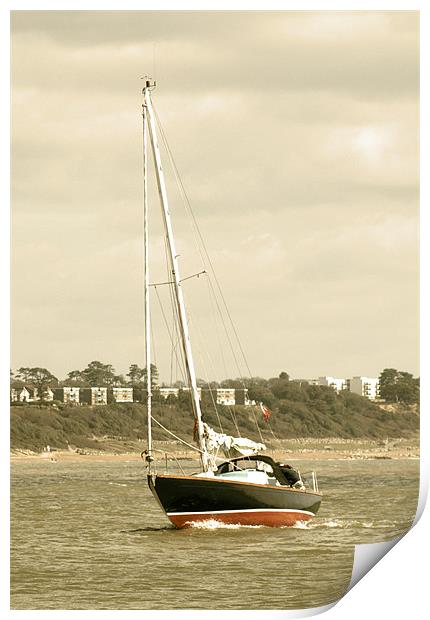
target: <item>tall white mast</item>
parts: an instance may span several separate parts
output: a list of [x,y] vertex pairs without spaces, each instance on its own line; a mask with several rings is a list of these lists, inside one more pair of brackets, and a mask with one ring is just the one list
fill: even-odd
[[142,107],[143,152],[143,216],[144,238],[144,304],[145,326],[145,346],[146,366],[147,408],[147,453],[148,473],[151,473],[152,449],[152,389],[151,366],[150,315],[149,278],[149,238],[148,215],[148,201],[147,164],[147,116],[145,103]]
[[201,459],[204,472],[209,469],[209,460],[206,448],[200,404],[190,340],[188,324],[185,307],[178,260],[178,255],[176,251],[172,225],[163,170],[157,136],[155,117],[152,105],[150,89],[156,85],[147,80],[143,91],[149,129],[156,172],[157,181],[168,245],[175,297],[177,306],[181,338],[185,359],[185,363],[189,384],[191,388],[194,411],[197,424],[198,442],[201,452]]

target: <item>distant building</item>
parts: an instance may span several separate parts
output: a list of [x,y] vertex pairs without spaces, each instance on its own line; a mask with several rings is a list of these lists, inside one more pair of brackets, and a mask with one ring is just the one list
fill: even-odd
[[107,405],[107,387],[89,387],[87,388],[80,388],[80,404],[99,405]]
[[20,398],[21,402],[34,402],[38,400],[37,388],[28,387],[24,387],[22,391],[21,390]]
[[235,395],[235,388],[217,388],[216,393],[216,403],[220,405],[230,406],[234,406],[236,404]]
[[166,399],[170,396],[173,396],[177,398],[179,393],[179,388],[167,387],[163,387],[159,389],[160,395],[162,398]]
[[347,389],[347,383],[346,379],[342,378],[337,378],[329,376],[318,377],[318,385],[323,386],[327,386],[331,387],[338,393],[342,391]]
[[66,404],[79,404],[80,400],[80,387],[63,387],[61,388],[55,388],[53,392],[54,399],[62,402]]
[[37,398],[37,389],[33,388],[22,386],[24,387],[16,388],[11,390],[11,402],[34,402]]
[[125,387],[112,387],[112,394],[114,402],[118,403],[133,402],[133,388]]
[[[35,402],[40,400],[37,388],[25,386],[24,387],[12,388],[10,394],[11,398],[11,402]],[[44,396],[44,401],[52,401],[54,397],[54,391],[50,388],[46,388]]]
[[349,380],[349,388],[351,392],[367,398],[370,400],[374,400],[379,398],[379,379],[360,376],[356,376]]
[[299,383],[301,385],[302,383],[306,383],[310,385],[320,385],[318,379],[292,379],[291,381],[295,383]]

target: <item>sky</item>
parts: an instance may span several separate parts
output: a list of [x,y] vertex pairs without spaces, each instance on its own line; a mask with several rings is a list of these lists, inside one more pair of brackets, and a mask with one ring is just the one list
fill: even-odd
[[[96,359],[110,364],[123,373],[132,362],[144,366],[142,283],[142,178],[141,75],[150,74],[158,81],[152,97],[249,364],[237,370],[223,342],[206,300],[207,286],[203,278],[189,280],[184,287],[196,350],[197,375],[212,380],[247,373],[271,378],[286,370],[293,378],[372,376],[389,366],[419,374],[419,22],[418,12],[293,12],[21,11],[12,13],[12,367],[44,366],[60,378]],[[183,275],[197,273],[202,267],[188,217],[166,164],[172,215]],[[150,179],[152,281],[163,281],[163,244],[154,178]],[[170,381],[172,365],[169,341],[153,333],[161,380]],[[163,326],[162,314],[153,295],[154,332]]]

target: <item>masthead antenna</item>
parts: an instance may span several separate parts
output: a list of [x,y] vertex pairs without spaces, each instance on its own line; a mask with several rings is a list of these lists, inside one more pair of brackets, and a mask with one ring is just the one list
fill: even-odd
[[141,80],[145,80],[145,85],[143,89],[142,88],[142,93],[147,89],[151,91],[156,87],[156,81],[151,78],[150,76],[146,75],[140,77]]

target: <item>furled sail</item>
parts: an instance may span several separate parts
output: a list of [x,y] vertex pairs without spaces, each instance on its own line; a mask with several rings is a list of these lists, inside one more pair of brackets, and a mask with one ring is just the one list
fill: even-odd
[[221,449],[227,458],[233,458],[237,456],[251,456],[267,449],[264,443],[258,443],[246,438],[236,437],[217,432],[205,423],[203,423],[206,448],[210,455],[218,453]]

